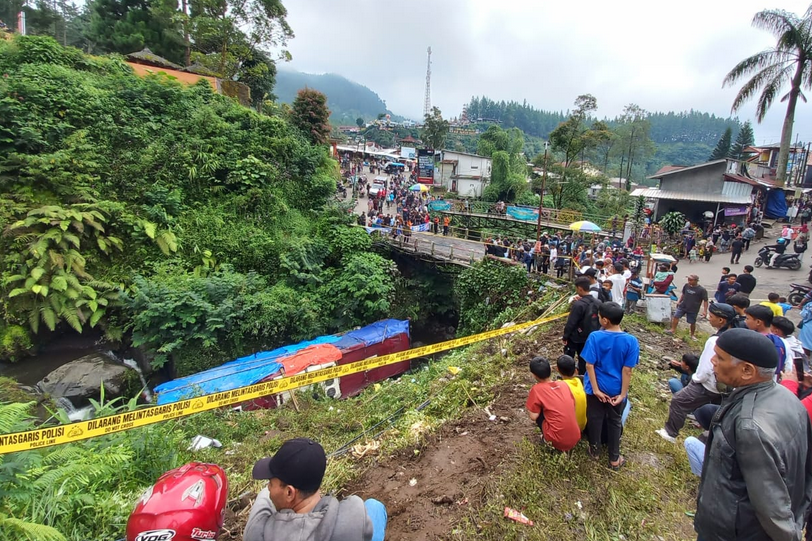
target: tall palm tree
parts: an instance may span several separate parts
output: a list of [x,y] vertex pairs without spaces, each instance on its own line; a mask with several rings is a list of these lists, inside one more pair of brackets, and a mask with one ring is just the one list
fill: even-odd
[[774,47],[760,52],[741,61],[727,74],[723,82],[723,86],[731,86],[747,76],[752,76],[741,88],[732,105],[732,111],[736,112],[745,102],[752,98],[760,91],[757,103],[756,120],[760,123],[766,115],[767,111],[782,88],[789,82],[790,88],[789,93],[783,96],[780,101],[787,101],[787,109],[783,125],[777,168],[777,179],[783,182],[785,179],[797,101],[799,97],[805,102],[807,101],[802,92],[802,88],[809,90],[812,86],[812,4],[802,18],[793,13],[782,10],[764,10],[755,15],[752,22],[753,26],[770,32],[779,39]]

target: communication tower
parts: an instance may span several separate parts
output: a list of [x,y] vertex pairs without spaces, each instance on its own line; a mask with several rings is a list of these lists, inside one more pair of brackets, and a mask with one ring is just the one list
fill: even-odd
[[432,109],[431,104],[431,91],[430,87],[431,69],[431,47],[429,46],[427,50],[428,59],[427,62],[426,85],[425,89],[424,108],[423,114],[424,118],[430,114]]

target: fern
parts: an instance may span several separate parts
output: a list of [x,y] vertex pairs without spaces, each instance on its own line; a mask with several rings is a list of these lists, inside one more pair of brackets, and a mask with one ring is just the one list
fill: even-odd
[[[38,524],[7,516],[0,512],[0,531],[7,533],[13,532],[19,535],[24,539],[35,541],[66,541],[66,538],[57,530],[49,526]],[[9,536],[10,539],[14,537]]]

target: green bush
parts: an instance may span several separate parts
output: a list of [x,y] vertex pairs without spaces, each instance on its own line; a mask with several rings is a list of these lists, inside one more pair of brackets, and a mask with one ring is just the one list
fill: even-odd
[[23,327],[19,325],[11,325],[5,326],[0,323],[0,360],[16,362],[32,352],[33,348],[33,344],[27,330]]
[[460,322],[458,334],[463,335],[478,333],[488,328],[497,317],[508,308],[515,307],[522,303],[529,284],[527,274],[521,266],[513,266],[486,259],[464,270],[459,276],[455,285],[455,291],[460,303]]

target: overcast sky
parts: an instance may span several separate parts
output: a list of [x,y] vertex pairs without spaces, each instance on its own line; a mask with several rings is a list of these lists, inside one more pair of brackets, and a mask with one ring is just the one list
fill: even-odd
[[[776,43],[771,33],[751,27],[752,15],[765,8],[780,8],[803,15],[810,0],[686,0],[668,3],[637,0],[602,1],[496,0],[413,0],[406,2],[383,0],[284,0],[289,22],[296,36],[288,45],[294,59],[288,67],[310,73],[337,73],[377,91],[392,112],[416,119],[423,115],[427,46],[432,48],[431,100],[448,117],[459,116],[463,104],[473,96],[485,95],[496,100],[525,100],[539,109],[567,111],[579,94],[590,93],[597,97],[599,116],[615,117],[631,101],[650,111],[678,111],[694,109],[728,117],[737,88],[722,88],[722,79],[738,61]],[[741,120],[753,120],[757,144],[779,141],[786,103],[775,103],[761,126],[754,123],[754,107],[750,103],[737,114]],[[799,101],[794,130],[803,141],[812,141],[812,104]]]

